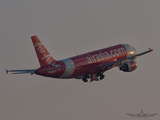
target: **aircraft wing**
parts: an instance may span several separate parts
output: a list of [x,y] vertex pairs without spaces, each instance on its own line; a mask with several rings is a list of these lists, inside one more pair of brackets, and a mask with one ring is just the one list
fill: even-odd
[[126,114],[131,116],[132,118],[133,116],[136,117],[136,115],[135,114],[131,114],[127,113]]
[[6,68],[6,73],[7,75],[9,71],[10,72],[13,74],[27,74],[25,73],[35,74],[33,73],[37,70],[36,69],[32,69],[20,70],[7,70]]
[[157,115],[157,113],[155,114],[149,114],[148,116],[154,117],[152,116]]
[[149,48],[149,50],[135,55],[121,60],[116,61],[116,59],[114,62],[107,64],[105,63],[101,65],[96,69],[98,70],[102,70],[103,72],[110,69],[111,68],[117,66],[122,65],[122,63],[128,60],[131,60],[137,57],[145,54],[153,51],[153,50]]

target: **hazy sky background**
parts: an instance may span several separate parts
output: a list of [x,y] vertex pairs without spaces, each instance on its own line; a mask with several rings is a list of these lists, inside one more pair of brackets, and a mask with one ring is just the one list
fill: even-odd
[[[0,0],[0,62],[0,119],[3,120],[118,120],[135,120],[136,118],[126,115],[126,113],[139,113],[142,108],[146,114],[158,113],[158,115],[147,119],[154,120],[158,120],[160,113],[160,63],[159,65],[160,56],[160,0],[42,0]],[[67,80],[41,77],[41,76],[25,74],[26,75],[17,75],[5,74],[5,69],[35,69],[39,67],[39,63],[30,38],[33,35],[37,35],[53,57],[58,60],[70,57],[87,52],[122,43],[130,44],[135,47],[138,52],[144,52],[150,47],[154,50],[153,52],[137,58],[138,67],[134,72],[126,73],[121,71],[117,68],[113,68],[112,70],[105,72],[105,79],[99,82],[85,83],[81,80],[71,79]]]

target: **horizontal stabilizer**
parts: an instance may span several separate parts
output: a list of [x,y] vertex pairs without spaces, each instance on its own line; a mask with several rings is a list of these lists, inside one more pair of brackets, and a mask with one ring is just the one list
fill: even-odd
[[7,70],[6,68],[6,73],[7,75],[9,71],[10,72],[13,74],[24,74],[28,73],[35,74],[33,73],[37,70],[35,69],[20,70]]

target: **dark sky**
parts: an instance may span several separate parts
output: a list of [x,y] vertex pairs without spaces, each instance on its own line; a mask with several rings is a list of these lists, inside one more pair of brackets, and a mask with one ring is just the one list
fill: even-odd
[[[142,108],[145,113],[160,113],[160,95],[160,74],[159,70],[160,50],[160,0],[73,0],[0,0],[0,54],[1,58],[0,67],[0,119],[3,120],[84,120],[118,120],[131,120],[136,119],[126,115],[126,113],[139,113]],[[39,64],[30,37],[33,35],[37,35],[53,57],[58,60],[74,56],[74,55],[84,53],[122,43],[130,44],[135,47],[139,53],[146,51],[150,47],[154,50],[153,52],[137,58],[138,68],[134,71],[129,73],[121,72],[118,68],[114,68],[109,71],[105,72],[105,79],[99,82],[85,83],[80,80],[72,79],[62,79],[47,78],[35,75],[17,75],[5,74],[5,69],[35,69],[39,67]],[[159,119],[159,115],[149,119],[155,120]]]

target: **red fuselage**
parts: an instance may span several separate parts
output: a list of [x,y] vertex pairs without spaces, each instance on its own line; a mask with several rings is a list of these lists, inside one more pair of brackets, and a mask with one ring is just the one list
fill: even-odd
[[126,72],[130,72],[134,71],[137,67],[137,64],[135,60],[137,57],[148,53],[153,51],[150,47],[149,50],[138,54],[134,47],[130,45],[126,44],[121,44],[102,49],[90,52],[80,55],[58,61],[53,58],[45,47],[41,42],[37,36],[35,35],[36,36],[31,36],[31,37],[39,63],[41,67],[37,69],[33,69],[13,70],[7,70],[6,68],[6,73],[10,72],[13,74],[21,74],[30,73],[31,75],[35,74],[48,77],[65,79],[70,78],[82,79],[84,83],[85,82],[89,82],[88,81],[89,78],[91,83],[93,81],[98,81],[104,79],[105,75],[104,76],[104,72],[114,67],[118,67],[120,71]]
[[81,76],[98,73],[100,71],[96,69],[101,65],[105,63],[109,63],[123,59],[134,55],[137,54],[135,48],[130,45],[126,44],[120,44],[118,45],[117,45],[106,48],[91,52],[69,58],[54,62],[53,63],[49,65],[43,66],[36,70],[36,74],[48,77],[59,78],[77,78]]

